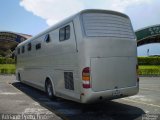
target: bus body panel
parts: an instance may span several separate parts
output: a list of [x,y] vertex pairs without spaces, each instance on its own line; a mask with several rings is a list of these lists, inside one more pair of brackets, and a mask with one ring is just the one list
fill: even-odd
[[130,21],[129,18],[115,14],[97,13],[91,12],[89,13],[85,13],[82,15],[82,19],[83,23],[84,33],[87,37],[84,38],[84,50],[85,58],[88,58],[88,65],[90,68],[90,72],[91,76],[90,80],[91,84],[91,89],[95,92],[97,92],[117,89],[122,88],[135,87],[137,84],[137,75],[136,70],[137,60],[136,56],[137,56],[136,44],[135,35]]

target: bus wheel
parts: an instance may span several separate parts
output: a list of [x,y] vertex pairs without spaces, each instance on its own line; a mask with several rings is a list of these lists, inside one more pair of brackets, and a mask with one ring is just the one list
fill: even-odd
[[46,90],[47,96],[51,99],[55,98],[53,91],[53,89],[52,84],[50,80],[47,80],[46,83]]
[[19,72],[18,74],[18,81],[22,82],[21,81],[21,77]]

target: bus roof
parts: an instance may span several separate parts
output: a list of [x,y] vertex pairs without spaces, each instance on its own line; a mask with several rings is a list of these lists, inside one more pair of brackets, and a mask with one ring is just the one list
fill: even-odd
[[55,24],[44,31],[38,34],[31,38],[26,40],[18,45],[17,47],[18,47],[35,39],[38,38],[38,37],[50,32],[51,31],[54,29],[56,29],[62,26],[71,21],[77,16],[81,15],[85,13],[103,13],[116,15],[127,18],[128,19],[130,18],[125,14],[115,11],[107,10],[93,9],[85,9],[87,10],[83,10],[78,13],[67,18],[56,24]]

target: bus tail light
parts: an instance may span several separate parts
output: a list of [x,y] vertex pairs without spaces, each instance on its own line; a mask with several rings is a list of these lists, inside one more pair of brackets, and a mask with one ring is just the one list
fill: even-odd
[[136,65],[136,69],[137,75],[137,82],[139,82],[139,76],[138,69],[138,65]]
[[82,73],[83,87],[84,88],[91,88],[90,81],[90,69],[91,68],[87,67],[83,69]]

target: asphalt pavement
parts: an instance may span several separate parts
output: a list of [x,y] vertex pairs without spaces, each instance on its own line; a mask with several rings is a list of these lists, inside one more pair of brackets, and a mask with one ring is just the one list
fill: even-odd
[[140,77],[140,90],[138,94],[134,96],[103,102],[105,103],[96,103],[88,105],[85,105],[78,103],[58,98],[55,100],[51,100],[46,97],[45,93],[36,89],[21,83],[15,80],[15,75],[0,75],[0,119],[10,117],[13,118],[13,115],[22,115],[18,117],[28,118],[32,116],[24,116],[27,115],[43,115],[38,119],[43,119],[52,120],[50,119],[59,120],[63,119],[66,120],[149,120],[147,119],[154,120],[160,120],[160,77]]

